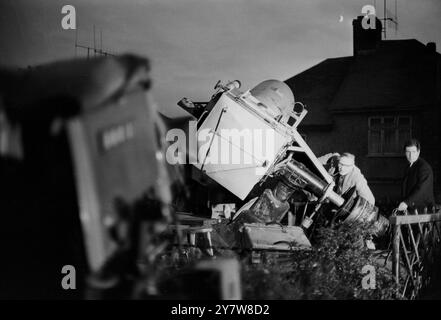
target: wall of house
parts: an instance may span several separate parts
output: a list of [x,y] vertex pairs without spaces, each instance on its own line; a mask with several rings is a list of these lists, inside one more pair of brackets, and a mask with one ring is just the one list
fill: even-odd
[[426,112],[420,114],[420,120],[417,128],[422,145],[421,156],[426,160],[427,160],[432,167],[434,172],[434,185],[435,201],[441,204],[441,131],[441,104],[430,106]]
[[[306,130],[300,128],[300,132],[306,134],[306,141],[316,155],[320,156],[330,152],[352,152],[356,157],[356,163],[368,181],[378,203],[388,203],[400,200],[401,186],[401,181],[407,162],[404,156],[368,156],[368,116],[377,116],[389,114],[373,114],[365,113],[363,114],[334,114],[334,126],[331,131]],[[412,116],[412,135],[420,140],[422,144],[422,151],[421,156],[431,164],[434,170],[436,191],[434,195],[440,198],[439,185],[441,152],[440,135],[440,107],[434,108],[422,113],[405,113]]]

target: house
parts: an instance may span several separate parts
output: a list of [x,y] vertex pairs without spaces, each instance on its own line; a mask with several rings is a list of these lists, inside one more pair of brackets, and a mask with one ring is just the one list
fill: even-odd
[[435,196],[440,204],[440,169],[441,145],[440,141],[441,129],[441,55],[436,52],[436,44],[431,42],[426,45],[414,39],[402,40],[381,40],[381,22],[377,19],[376,29],[363,29],[361,16],[353,20],[353,56],[327,59],[285,81],[293,90],[296,100],[304,103],[309,112],[299,127],[299,131],[306,136],[307,143],[318,156],[331,152],[350,152],[356,155],[356,162],[366,177],[379,203],[399,201],[401,180],[406,164],[403,149],[403,142],[410,137],[418,138],[422,145],[421,156],[431,164],[435,174]]

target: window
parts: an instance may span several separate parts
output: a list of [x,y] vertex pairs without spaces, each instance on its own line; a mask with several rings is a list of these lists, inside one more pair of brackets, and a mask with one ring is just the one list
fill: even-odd
[[368,138],[368,151],[369,155],[391,155],[393,156],[398,155],[402,155],[402,149],[406,140],[411,138],[411,117],[399,116],[386,116],[382,117],[368,117],[368,124],[369,129]]

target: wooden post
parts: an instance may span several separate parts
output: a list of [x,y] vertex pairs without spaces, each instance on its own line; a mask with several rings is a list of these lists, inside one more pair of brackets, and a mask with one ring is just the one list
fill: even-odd
[[393,272],[395,276],[395,280],[397,284],[399,284],[400,258],[400,229],[400,225],[395,224],[393,228]]
[[188,241],[191,247],[195,247],[196,243],[196,236],[195,232],[189,232],[188,235]]
[[208,244],[208,249],[207,251],[210,256],[214,256],[213,245],[212,247],[211,231],[207,231],[209,232],[205,232],[206,237]]
[[[295,224],[295,218],[296,218],[294,214],[290,211],[288,211],[288,226],[294,226]],[[297,211],[296,209],[295,212]]]

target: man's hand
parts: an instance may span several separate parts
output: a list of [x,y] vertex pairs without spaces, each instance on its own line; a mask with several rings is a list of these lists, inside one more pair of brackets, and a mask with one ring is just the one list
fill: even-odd
[[403,211],[407,210],[408,206],[405,202],[401,202],[398,207],[398,211]]

